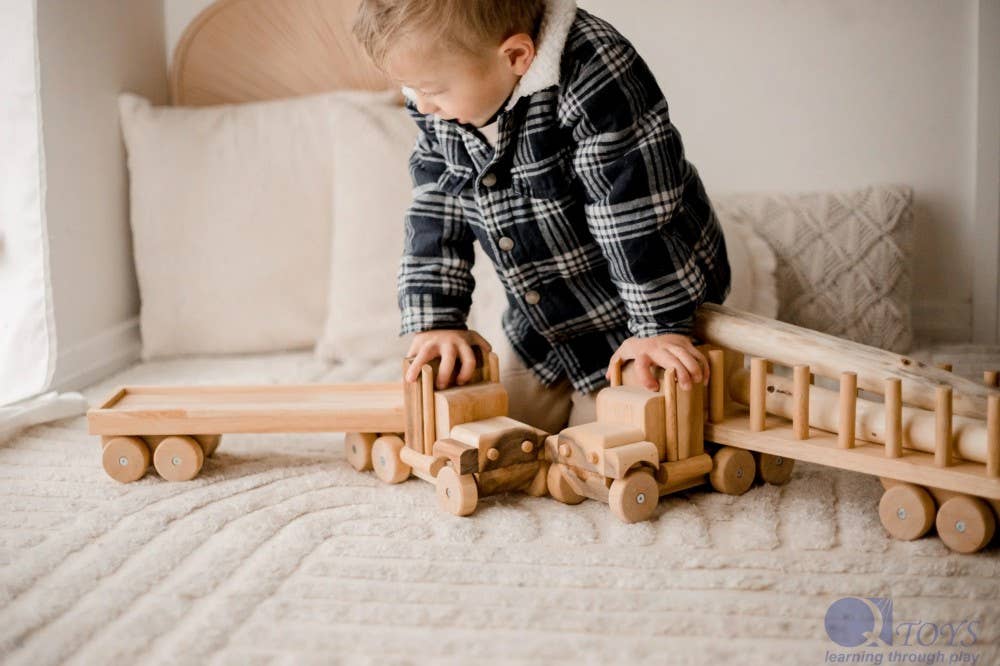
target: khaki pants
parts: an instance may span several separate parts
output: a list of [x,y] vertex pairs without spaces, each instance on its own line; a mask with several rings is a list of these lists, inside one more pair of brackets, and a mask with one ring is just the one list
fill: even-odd
[[501,382],[507,391],[509,399],[509,417],[554,434],[567,427],[596,421],[596,391],[589,393],[576,392],[567,378],[550,387],[545,387],[522,362],[507,340],[498,340],[494,350],[499,359]]

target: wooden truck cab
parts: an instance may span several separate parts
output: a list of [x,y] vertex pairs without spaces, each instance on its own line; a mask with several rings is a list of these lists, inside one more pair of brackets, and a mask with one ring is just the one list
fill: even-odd
[[[470,383],[441,390],[435,388],[440,361],[436,359],[422,366],[419,382],[403,384],[406,430],[402,435],[350,433],[345,441],[348,457],[357,470],[373,469],[378,477],[389,483],[398,483],[413,475],[434,484],[441,507],[456,515],[468,515],[474,511],[480,496],[519,490],[538,496],[545,494],[547,465],[541,456],[546,432],[508,417],[508,395],[500,381],[498,360],[495,354],[485,355],[476,347],[477,368]],[[404,377],[413,359],[405,359],[403,365]]]

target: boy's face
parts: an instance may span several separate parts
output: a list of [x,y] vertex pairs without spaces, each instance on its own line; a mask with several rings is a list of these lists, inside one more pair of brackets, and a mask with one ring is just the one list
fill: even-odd
[[525,64],[522,53],[513,53],[502,45],[496,49],[489,49],[478,55],[471,55],[457,50],[450,53],[441,48],[431,48],[412,38],[390,52],[386,62],[387,74],[401,84],[413,90],[418,111],[425,114],[434,114],[445,120],[456,120],[461,123],[480,127],[485,124],[508,98],[533,57],[533,49]]

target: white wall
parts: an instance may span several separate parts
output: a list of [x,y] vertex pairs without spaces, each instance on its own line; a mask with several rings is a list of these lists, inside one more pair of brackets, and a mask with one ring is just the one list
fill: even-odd
[[[980,116],[996,117],[1000,111],[978,97],[984,74],[977,69],[980,3],[975,0],[694,0],[579,0],[579,5],[609,20],[631,39],[650,64],[667,95],[673,119],[683,135],[690,159],[697,165],[710,192],[830,190],[883,182],[906,183],[915,189],[914,317],[919,336],[962,341],[971,337],[975,285],[978,340],[996,340],[997,219],[977,219],[977,200],[996,203],[995,183],[988,179],[977,188],[983,154],[994,161],[1000,150],[991,136],[979,147]],[[185,26],[210,0],[165,0],[168,51],[173,49]],[[998,0],[981,0],[984,8],[995,14]]]
[[138,92],[161,104],[166,102],[166,64],[164,56],[164,17],[162,0],[38,0],[39,52],[44,144],[47,167],[47,212],[58,347],[55,386],[72,387],[85,384],[138,357],[138,297],[131,254],[125,155],[119,127],[116,97],[123,89]]
[[974,0],[735,0],[647,2],[636,0],[581,0],[580,4],[615,24],[645,55],[665,91],[691,160],[698,166],[711,193],[745,190],[822,190],[885,182],[906,183],[915,189],[914,309],[918,335],[967,340],[971,334],[976,185],[977,21],[979,3]]

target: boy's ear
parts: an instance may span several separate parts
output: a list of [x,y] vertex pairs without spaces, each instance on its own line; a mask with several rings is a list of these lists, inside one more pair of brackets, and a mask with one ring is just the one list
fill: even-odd
[[535,46],[532,37],[525,33],[518,33],[506,39],[500,47],[500,51],[515,75],[522,76],[527,72],[535,56]]

